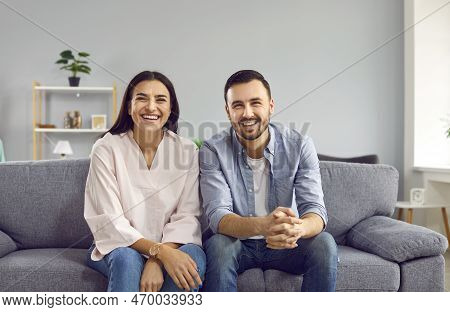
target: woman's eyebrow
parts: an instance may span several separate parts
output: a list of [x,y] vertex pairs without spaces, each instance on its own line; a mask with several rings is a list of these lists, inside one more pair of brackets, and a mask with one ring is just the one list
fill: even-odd
[[141,96],[148,97],[148,95],[144,93],[140,92],[141,93],[137,93],[136,96],[137,98],[137,96]]

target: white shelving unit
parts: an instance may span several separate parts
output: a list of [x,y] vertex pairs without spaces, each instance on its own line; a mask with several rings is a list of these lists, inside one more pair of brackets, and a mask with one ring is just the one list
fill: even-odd
[[78,96],[82,93],[103,93],[112,95],[112,116],[111,120],[115,120],[117,116],[117,90],[115,82],[112,87],[79,87],[57,86],[44,86],[35,80],[32,85],[32,89],[33,129],[33,160],[42,159],[42,135],[46,135],[48,133],[64,133],[62,134],[70,133],[71,135],[87,133],[103,133],[108,129],[92,129],[86,128],[76,129],[54,128],[40,128],[36,125],[42,123],[42,113],[43,97],[46,92],[59,93],[70,93]]
[[75,129],[55,128],[36,128],[34,131],[44,133],[42,132],[57,133],[101,133],[106,132],[107,129]]

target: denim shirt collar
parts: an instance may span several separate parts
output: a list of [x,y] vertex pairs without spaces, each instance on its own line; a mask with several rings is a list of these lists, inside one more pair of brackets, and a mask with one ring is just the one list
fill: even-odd
[[[268,127],[269,133],[270,138],[268,143],[264,149],[264,156],[269,162],[271,166],[270,165],[270,170],[272,173],[273,158],[275,154],[276,139],[276,135],[272,124],[269,123]],[[247,160],[246,158],[247,154],[245,149],[241,144],[238,139],[235,131],[231,126],[230,131],[231,129],[231,134],[233,150],[237,151],[239,155],[242,155],[243,160],[245,164],[247,164]]]

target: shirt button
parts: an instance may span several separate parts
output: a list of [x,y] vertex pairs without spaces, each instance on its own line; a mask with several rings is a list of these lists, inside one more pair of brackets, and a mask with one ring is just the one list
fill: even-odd
[[249,193],[252,193],[254,191],[251,189],[249,189]]

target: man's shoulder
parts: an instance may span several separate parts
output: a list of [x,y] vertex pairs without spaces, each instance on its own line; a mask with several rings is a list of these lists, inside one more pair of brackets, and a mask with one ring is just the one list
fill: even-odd
[[212,150],[219,151],[224,150],[230,147],[231,147],[232,132],[230,127],[229,129],[223,131],[214,135],[210,138],[204,141],[203,146]]
[[298,131],[295,129],[293,129],[277,123],[272,123],[270,124],[275,134],[277,141],[282,141],[288,144],[289,145],[293,145],[299,147],[301,147],[304,142],[309,139],[309,137],[305,135],[303,135]]

